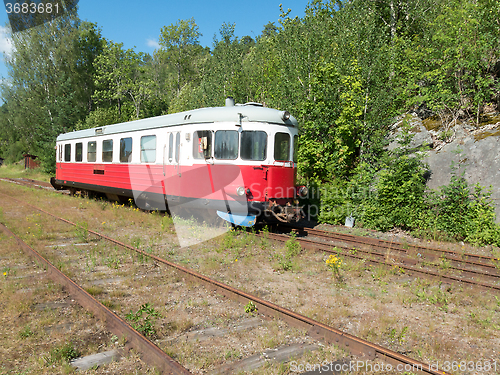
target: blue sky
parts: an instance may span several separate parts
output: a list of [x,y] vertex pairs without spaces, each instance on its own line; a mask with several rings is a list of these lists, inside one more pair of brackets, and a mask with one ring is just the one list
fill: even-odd
[[[274,22],[277,26],[280,13],[279,5],[283,4],[285,10],[290,8],[292,17],[297,16],[302,17],[309,0],[255,0],[251,2],[234,0],[203,1],[199,0],[157,1],[79,0],[79,15],[81,19],[97,23],[102,30],[102,35],[107,39],[118,43],[123,42],[125,48],[134,48],[138,52],[147,52],[152,53],[156,47],[159,34],[162,27],[175,23],[180,19],[194,18],[203,36],[199,39],[202,45],[211,47],[214,35],[218,33],[221,26],[224,22],[235,23],[235,32],[238,37],[248,35],[254,38],[261,34],[265,23]],[[0,52],[8,52],[11,46],[5,35],[5,26],[8,21],[7,14],[0,2]],[[3,58],[0,64],[0,77],[7,78],[7,71]]]

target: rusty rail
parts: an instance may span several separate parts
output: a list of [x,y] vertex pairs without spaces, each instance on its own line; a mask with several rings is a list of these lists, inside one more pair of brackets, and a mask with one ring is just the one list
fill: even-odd
[[[416,360],[391,350],[336,329],[297,313],[264,300],[258,297],[212,279],[197,272],[161,258],[147,253],[134,247],[95,231],[86,229],[91,233],[119,246],[139,253],[184,274],[189,278],[204,285],[209,289],[238,302],[245,304],[251,301],[255,303],[259,312],[266,315],[282,319],[292,326],[304,329],[313,337],[341,346],[350,352],[368,359],[380,359],[394,367],[403,369],[410,368],[412,372],[417,373],[439,375],[447,375],[447,373],[434,368],[430,365]],[[65,222],[76,227],[80,227],[79,225],[32,205],[9,196],[10,198],[61,221]]]
[[341,240],[349,242],[351,244],[357,244],[363,246],[367,246],[378,248],[384,250],[388,248],[406,254],[411,250],[435,258],[440,258],[445,255],[447,256],[445,259],[459,262],[481,267],[488,269],[497,270],[496,266],[492,263],[498,259],[490,256],[468,253],[461,253],[451,250],[445,249],[441,249],[425,246],[413,244],[403,244],[399,242],[355,235],[308,228],[302,228],[295,226],[283,226],[286,228],[302,231],[308,235],[315,236],[329,240]]
[[133,349],[142,354],[142,359],[147,363],[153,366],[164,374],[180,375],[191,374],[188,370],[183,367],[150,341],[133,328],[125,321],[103,305],[72,280],[60,271],[50,262],[23,241],[3,224],[0,222],[0,230],[9,236],[15,239],[18,244],[28,256],[34,259],[45,267],[49,278],[55,282],[62,285],[82,307],[90,311],[105,323],[107,328],[114,334],[120,337],[124,336],[127,337],[127,349]]
[[[496,282],[500,281],[500,271],[494,263],[495,258],[476,254],[462,254],[463,258],[458,257],[456,252],[420,246],[410,245],[406,249],[403,244],[397,242],[393,242],[366,237],[352,235],[348,235],[315,229],[302,229],[301,231],[309,235],[329,241],[335,246],[341,247],[345,249],[355,246],[356,251],[364,252],[368,254],[382,258],[386,257],[388,251],[397,255],[391,254],[391,258],[403,264],[410,264],[415,265],[422,261],[428,256],[433,260],[444,260],[449,262],[447,268],[456,270],[460,272],[468,274],[472,277],[480,276]],[[415,254],[419,254],[418,260],[410,257],[409,249],[414,250]],[[468,260],[473,257],[483,260],[481,261]],[[441,258],[437,256],[436,253],[441,254]],[[436,264],[428,264],[426,265],[437,266]],[[464,265],[473,268],[467,268],[461,265]],[[377,252],[373,250],[378,250],[383,252]]]
[[[342,255],[362,261],[368,264],[391,266],[397,266],[407,271],[421,274],[427,277],[434,277],[451,282],[468,284],[469,285],[495,291],[500,291],[500,286],[458,277],[439,273],[411,266],[405,263],[412,263],[415,265],[419,262],[407,258],[403,258],[396,256],[391,256],[395,259],[399,260],[399,264],[386,261],[387,254],[378,253],[365,249],[356,248],[356,253],[350,252],[353,250],[352,245],[330,244],[309,239],[297,237],[296,240],[300,243],[302,247],[314,250],[318,250],[335,254],[338,252],[333,250],[332,246],[345,250]],[[280,242],[284,242],[288,240],[289,236],[283,234],[269,233],[269,238]],[[357,254],[357,251],[370,255],[380,258],[380,259],[367,258]],[[491,276],[487,274],[479,273],[480,275]],[[389,250],[395,250],[392,248],[386,248]],[[475,272],[468,270],[466,272]]]

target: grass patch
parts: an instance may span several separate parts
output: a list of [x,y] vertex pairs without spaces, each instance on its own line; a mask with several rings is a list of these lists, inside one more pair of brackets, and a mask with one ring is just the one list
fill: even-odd
[[48,365],[59,364],[64,363],[62,362],[69,363],[73,359],[79,357],[80,354],[73,342],[68,341],[55,347],[51,349],[49,355],[44,356],[43,358]]
[[32,179],[41,181],[50,182],[51,175],[44,173],[41,168],[31,169],[25,169],[23,161],[19,163],[7,164],[0,166],[0,177],[9,178],[19,178]]
[[94,296],[100,295],[104,293],[104,289],[102,287],[96,286],[91,286],[84,289],[91,295]]

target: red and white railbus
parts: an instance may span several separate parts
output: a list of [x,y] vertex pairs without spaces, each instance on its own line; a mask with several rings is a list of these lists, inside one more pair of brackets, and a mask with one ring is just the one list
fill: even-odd
[[228,97],[225,107],[205,108],[67,133],[58,136],[56,147],[56,175],[52,182],[55,187],[106,194],[111,199],[134,199],[137,205],[143,208],[160,209],[170,209],[181,206],[190,209],[213,209],[222,218],[235,224],[248,226],[265,217],[287,222],[300,220],[300,212],[296,198],[307,194],[307,188],[295,186],[296,174],[296,152],[298,133],[298,122],[288,112],[264,107],[258,103],[236,104]]

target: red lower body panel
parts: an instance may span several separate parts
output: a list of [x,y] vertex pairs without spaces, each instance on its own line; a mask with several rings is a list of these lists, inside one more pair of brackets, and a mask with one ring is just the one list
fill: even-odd
[[[263,205],[270,199],[293,199],[295,195],[295,169],[291,167],[275,166],[249,166],[200,164],[191,166],[173,165],[126,164],[58,163],[56,167],[56,183],[66,186],[111,193],[131,197],[143,192],[152,195],[163,197],[171,196],[210,201],[229,202],[237,202],[246,206],[246,202]],[[236,192],[238,187],[243,187],[251,192],[239,197]]]

